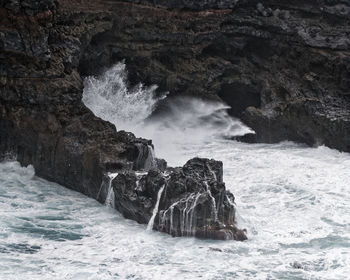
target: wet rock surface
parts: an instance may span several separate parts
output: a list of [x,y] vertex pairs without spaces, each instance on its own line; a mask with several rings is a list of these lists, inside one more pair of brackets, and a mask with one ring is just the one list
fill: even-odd
[[115,198],[115,208],[127,218],[135,220],[141,223],[148,223],[150,228],[171,234],[173,236],[194,236],[202,238],[225,240],[233,239],[242,241],[247,239],[245,232],[236,228],[234,197],[230,192],[226,191],[225,185],[222,180],[223,172],[222,162],[199,158],[190,159],[182,168],[169,168],[163,173],[157,170],[152,170],[145,174],[132,171],[119,174],[112,182]]
[[[143,223],[155,222],[151,228],[169,233],[176,236],[197,236],[203,238],[228,239],[240,239],[234,224],[234,208],[225,197],[229,197],[233,200],[233,195],[225,191],[225,187],[222,181],[222,164],[215,161],[193,159],[182,168],[168,169],[165,160],[155,158],[152,141],[135,137],[132,133],[117,130],[114,125],[95,116],[82,102],[83,82],[79,72],[84,62],[83,58],[94,43],[93,38],[113,29],[111,6],[104,2],[82,1],[11,1],[1,1],[0,44],[0,159],[15,158],[24,166],[33,165],[37,175],[60,184],[94,198],[100,202],[116,208],[127,218]],[[166,213],[163,218],[164,226],[159,228],[159,210],[165,210],[178,200],[182,200],[174,211],[186,210],[191,217],[192,225],[191,230],[187,227],[181,232],[178,220],[183,216],[173,215],[174,225],[170,228],[170,218]],[[194,208],[189,213],[183,201],[193,202],[193,196],[198,197],[198,204],[193,204]],[[218,210],[217,217],[213,215],[215,208],[213,204],[217,204]],[[164,195],[160,195],[160,187],[164,189]]]
[[[182,168],[166,169],[167,177],[162,173],[166,168],[166,162],[152,158],[152,143],[128,133],[116,130],[115,126],[94,116],[81,102],[83,87],[82,76],[94,74],[125,58],[133,83],[158,84],[160,91],[169,91],[171,95],[192,95],[224,101],[232,105],[232,114],[239,117],[256,131],[256,135],[239,139],[253,142],[260,141],[271,143],[287,139],[304,142],[310,145],[323,144],[345,151],[350,151],[349,139],[350,107],[349,2],[344,0],[293,1],[281,0],[251,1],[247,0],[231,1],[125,1],[59,0],[23,1],[0,1],[0,158],[13,156],[24,165],[32,164],[39,176],[51,180],[95,198],[104,203],[110,195],[110,185],[115,191],[115,206],[127,217],[146,224],[154,217],[153,228],[176,236],[193,235],[204,238],[243,239],[244,233],[234,227],[234,215],[229,198],[234,199],[225,189],[219,167],[210,162],[211,174],[201,160],[193,160]],[[113,181],[106,181],[105,174],[120,173]],[[196,230],[181,221],[185,218],[196,224]],[[152,169],[140,177],[134,170]],[[153,216],[158,195],[163,187],[157,210]],[[218,208],[215,217],[214,202]]]
[[[234,116],[239,117],[257,132],[257,142],[275,143],[284,140],[290,140],[321,144],[344,151],[349,151],[350,87],[350,79],[349,2],[340,0],[296,1],[277,0],[254,1],[212,1],[135,1],[131,3],[115,2],[112,6],[113,29],[95,37],[80,61],[80,69],[82,73],[92,73],[97,66],[108,65],[125,58],[133,82],[143,81],[147,84],[158,84],[160,91],[169,91],[171,95],[192,95],[215,99],[220,98],[233,107],[230,112]],[[248,108],[253,106],[255,111]]]
[[[1,1],[0,50],[0,158],[10,157],[15,158],[23,165],[33,164],[37,175],[56,182],[95,198],[100,188],[104,173],[115,170],[144,168],[145,160],[140,154],[144,151],[148,152],[152,144],[150,140],[137,138],[131,133],[121,131],[117,132],[115,126],[96,117],[92,113],[81,101],[83,86],[82,80],[77,70],[79,62],[79,55],[94,34],[102,32],[113,25],[105,18],[109,15],[99,10],[97,6],[85,15],[78,9],[69,11],[62,8],[71,9],[62,1],[13,1]],[[73,0],[70,4],[75,5]]]

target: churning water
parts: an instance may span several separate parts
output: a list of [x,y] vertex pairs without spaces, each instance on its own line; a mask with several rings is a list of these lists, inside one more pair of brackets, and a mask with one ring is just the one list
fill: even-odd
[[[98,116],[115,124],[118,130],[132,131],[137,136],[152,139],[156,149],[156,156],[167,160],[170,165],[182,165],[189,158],[180,156],[183,150],[209,143],[216,139],[221,139],[236,135],[243,135],[252,131],[239,121],[231,118],[227,112],[228,106],[218,102],[209,102],[193,98],[180,98],[166,99],[166,94],[156,95],[156,86],[145,87],[141,84],[128,89],[127,74],[124,63],[118,63],[99,77],[89,77],[85,79],[83,102]],[[162,106],[159,113],[154,116],[152,114],[158,105]]]
[[[116,211],[80,194],[36,177],[32,168],[22,168],[15,162],[0,163],[0,279],[7,279],[334,279],[349,279],[350,271],[350,155],[323,147],[311,148],[289,142],[273,145],[240,143],[224,139],[225,137],[244,133],[250,130],[227,115],[222,104],[204,102],[192,99],[171,102],[166,112],[155,118],[149,118],[159,101],[152,88],[139,86],[128,92],[124,65],[120,64],[111,69],[108,85],[117,79],[118,86],[103,89],[103,81],[108,77],[86,79],[84,102],[98,115],[116,124],[117,128],[131,130],[138,136],[148,137],[154,139],[157,156],[165,157],[171,165],[179,165],[195,155],[224,161],[224,178],[227,188],[235,194],[239,217],[239,226],[248,229],[248,240],[244,242],[200,240],[192,238],[174,238],[162,233],[146,231],[147,226],[125,219]],[[145,106],[136,110],[137,103],[129,93],[138,95]]]

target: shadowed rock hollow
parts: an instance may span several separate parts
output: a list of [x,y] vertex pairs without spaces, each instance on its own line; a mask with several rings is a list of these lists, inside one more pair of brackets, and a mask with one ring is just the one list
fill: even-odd
[[349,56],[350,46],[349,36],[350,28],[350,5],[348,1],[339,0],[329,1],[324,0],[292,1],[283,0],[193,1],[174,0],[170,1],[134,1],[130,0],[133,4],[115,1],[112,5],[113,28],[94,37],[81,61],[81,71],[88,74],[95,70],[96,65],[107,65],[125,58],[132,81],[159,85],[159,91],[169,91],[171,95],[194,95],[212,99],[221,98],[231,106],[232,115],[239,117],[256,132],[255,141],[273,143],[285,140],[290,140],[306,143],[310,145],[321,144],[344,151],[350,151],[350,96],[350,60]]

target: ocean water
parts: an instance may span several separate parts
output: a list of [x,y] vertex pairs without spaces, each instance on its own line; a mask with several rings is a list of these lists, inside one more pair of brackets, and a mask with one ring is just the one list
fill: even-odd
[[147,231],[145,226],[125,219],[116,211],[80,194],[34,176],[33,167],[24,168],[15,162],[0,163],[0,279],[7,279],[348,279],[350,272],[350,197],[348,189],[349,183],[350,156],[324,147],[313,149],[287,143],[276,145],[249,145],[224,141],[210,144],[195,151],[184,151],[184,156],[190,157],[194,155],[214,157],[224,161],[224,178],[228,188],[235,194],[239,217],[239,226],[248,229],[248,240],[244,242],[199,240],[192,238],[174,238],[165,234]]
[[[350,279],[350,154],[340,152],[321,146],[312,148],[289,142],[271,145],[263,144],[248,144],[227,140],[230,136],[242,134],[250,130],[237,120],[230,118],[225,111],[225,105],[192,99],[172,101],[167,111],[158,118],[150,118],[161,97],[157,97],[154,91],[155,87],[143,87],[139,84],[138,89],[127,89],[127,76],[124,64],[120,64],[101,77],[88,78],[85,85],[84,102],[96,114],[116,124],[117,128],[127,129],[139,136],[148,137],[154,140],[156,156],[165,157],[171,166],[181,165],[194,156],[214,158],[223,161],[226,186],[236,197],[239,227],[247,229],[249,239],[245,242],[201,240],[190,238],[174,238],[166,234],[147,230],[147,226],[125,219],[116,211],[91,199],[56,184],[36,177],[32,167],[23,168],[16,161],[0,162],[0,279],[222,279]],[[142,116],[136,115],[134,99],[128,94],[138,94],[145,104]],[[123,111],[117,110],[122,105]]]

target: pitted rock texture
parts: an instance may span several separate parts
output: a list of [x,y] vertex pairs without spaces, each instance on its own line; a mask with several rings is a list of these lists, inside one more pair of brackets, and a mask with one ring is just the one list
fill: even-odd
[[137,138],[132,134],[121,131],[117,132],[115,126],[96,117],[81,102],[83,87],[82,79],[77,71],[80,54],[93,36],[112,27],[112,23],[108,20],[108,13],[100,11],[97,7],[84,14],[75,4],[79,2],[71,1],[70,6],[64,5],[63,1],[12,1],[1,1],[0,45],[0,158],[14,157],[23,165],[33,164],[37,175],[56,182],[95,198],[100,187],[104,173],[114,170],[144,168],[145,159],[139,156],[141,147],[145,150],[152,146],[151,141]]
[[278,0],[252,1],[230,1],[232,5],[219,7],[220,1],[145,1],[130,3],[114,1],[111,10],[113,21],[113,28],[92,38],[92,43],[88,46],[81,59],[79,68],[81,73],[90,74],[106,65],[125,59],[133,83],[142,81],[148,84],[158,84],[160,91],[169,91],[170,95],[192,95],[214,99],[220,98],[232,106],[231,114],[240,118],[257,132],[256,141],[272,143],[284,140],[293,140],[307,143],[311,145],[322,144],[344,151],[350,151],[349,129],[350,113],[350,27],[349,2],[340,0],[296,1]]
[[199,158],[190,159],[182,168],[169,168],[164,174],[154,169],[145,174],[141,174],[130,171],[119,174],[112,182],[115,198],[115,208],[127,218],[135,220],[141,223],[149,223],[153,214],[154,208],[158,205],[156,215],[154,220],[153,229],[168,233],[174,236],[195,236],[201,238],[228,240],[233,239],[242,241],[247,239],[245,232],[236,227],[234,196],[228,192],[222,179],[223,175],[223,169],[222,162]]
[[[170,96],[193,95],[211,99],[221,99],[232,106],[231,114],[240,118],[257,132],[255,137],[241,137],[240,140],[274,142],[289,139],[310,144],[322,144],[345,151],[350,151],[349,129],[350,117],[350,25],[349,2],[344,0],[290,1],[285,0],[193,1],[161,1],[63,0],[51,1],[1,0],[0,5],[0,154],[2,158],[12,154],[24,165],[33,164],[38,175],[97,198],[106,173],[140,169],[149,163],[147,155],[151,143],[125,132],[117,132],[113,125],[94,116],[81,102],[83,87],[82,76],[96,73],[124,58],[133,83],[159,84],[159,91],[170,91]],[[178,229],[173,231],[166,213],[163,230],[177,236]],[[214,228],[211,223],[207,230],[195,232],[199,236],[207,236]],[[205,192],[202,183],[194,193]],[[157,164],[165,170],[165,163],[157,160]],[[217,185],[208,185],[215,192]],[[182,171],[172,173],[180,177]]]
[[[160,187],[167,183],[167,203],[190,196],[195,192],[201,195],[196,209],[197,217],[195,221],[199,227],[195,234],[188,233],[202,238],[233,239],[244,240],[245,233],[234,226],[234,206],[221,197],[226,196],[234,200],[233,195],[226,191],[222,179],[222,163],[204,159],[191,161],[182,168],[166,170],[167,166],[164,160],[154,158],[152,140],[137,138],[131,133],[116,130],[114,125],[95,116],[82,102],[83,83],[80,75],[87,53],[94,48],[95,38],[114,29],[114,6],[104,1],[23,1],[1,1],[0,44],[0,158],[14,157],[23,165],[33,165],[37,175],[65,186],[94,198],[104,204],[111,195],[111,186],[115,189],[115,200],[118,210],[126,217],[144,223],[149,223],[151,210],[155,208],[155,201]],[[218,205],[218,218],[209,215],[214,209],[210,202]],[[209,175],[202,162],[213,168],[215,175]],[[155,229],[178,235],[178,230],[174,231],[154,226]],[[138,172],[143,172],[140,185],[136,186]],[[105,174],[119,174],[112,184],[112,178]],[[95,65],[96,73],[104,65]],[[213,197],[208,198],[209,189],[213,192]],[[167,206],[162,202],[159,209]],[[204,188],[202,180],[208,181]]]

